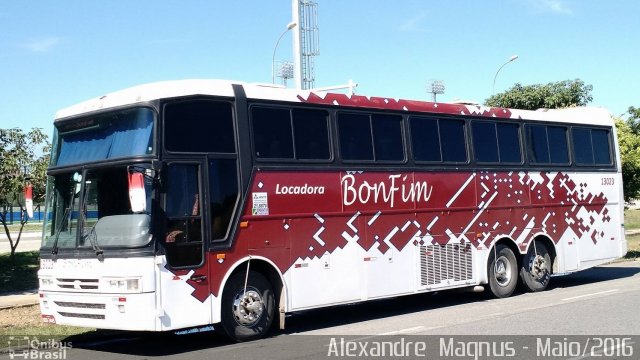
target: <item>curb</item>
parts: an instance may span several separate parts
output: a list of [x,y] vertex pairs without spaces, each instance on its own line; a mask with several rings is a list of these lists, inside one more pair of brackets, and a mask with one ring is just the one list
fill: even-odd
[[31,306],[39,304],[39,298],[38,289],[17,293],[10,293],[0,294],[0,310],[24,307]]
[[[42,232],[23,232],[21,235],[20,239],[40,239],[42,236]],[[6,233],[2,232],[0,234],[0,240],[8,240]],[[10,233],[11,237],[14,241],[17,237],[18,233]]]
[[38,305],[39,303],[39,301],[35,301],[32,303],[26,303],[7,305],[0,305],[0,310],[6,310],[11,309],[20,308]]

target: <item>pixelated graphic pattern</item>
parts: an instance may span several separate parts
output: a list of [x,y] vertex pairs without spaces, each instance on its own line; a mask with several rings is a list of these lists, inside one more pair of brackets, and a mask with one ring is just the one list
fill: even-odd
[[[313,237],[314,246],[300,258],[313,258],[342,247],[351,242],[355,242],[365,250],[376,249],[384,254],[391,248],[400,251],[409,244],[416,246],[432,244],[445,245],[453,241],[467,242],[478,248],[489,247],[497,235],[509,235],[525,250],[533,229],[547,233],[556,244],[563,234],[570,228],[578,239],[586,237],[596,243],[605,237],[605,232],[596,228],[596,218],[601,223],[608,223],[611,219],[605,206],[607,201],[603,193],[591,194],[587,183],[576,183],[565,173],[534,173],[516,172],[502,173],[485,171],[474,174],[475,182],[467,181],[462,186],[476,186],[477,197],[477,208],[473,211],[420,212],[409,218],[405,215],[384,214],[380,211],[367,217],[358,211],[345,223],[343,218],[327,221],[318,214],[314,215],[319,225]],[[454,207],[462,188],[447,202],[447,207]],[[367,240],[365,234],[371,234]]]
[[323,94],[310,93],[306,99],[298,94],[298,99],[302,102],[317,104],[340,106],[347,106],[373,108],[406,111],[421,111],[425,112],[470,115],[475,115],[502,118],[509,118],[513,116],[509,109],[457,104],[436,103],[411,100],[397,99],[356,95],[336,94],[335,93]]

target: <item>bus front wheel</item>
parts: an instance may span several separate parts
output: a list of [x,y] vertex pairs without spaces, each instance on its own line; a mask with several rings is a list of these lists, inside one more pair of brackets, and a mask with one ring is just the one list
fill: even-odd
[[549,252],[546,246],[541,241],[535,241],[535,243],[531,245],[529,250],[523,259],[522,267],[520,270],[520,276],[522,280],[522,283],[526,289],[532,292],[544,291],[549,284],[551,271],[551,260]]
[[517,275],[518,269],[516,257],[510,248],[502,244],[498,244],[490,253],[488,265],[489,285],[491,292],[495,297],[500,298],[509,297],[515,289],[517,284]]
[[268,332],[273,322],[275,311],[275,298],[273,289],[270,283],[262,274],[250,270],[247,278],[246,272],[242,271],[232,276],[225,287],[222,297],[221,312],[222,327],[227,335],[235,341],[247,341],[264,337]]

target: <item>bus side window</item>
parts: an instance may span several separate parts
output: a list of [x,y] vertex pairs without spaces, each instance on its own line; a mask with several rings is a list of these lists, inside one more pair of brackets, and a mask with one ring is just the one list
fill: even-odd
[[567,136],[567,130],[565,127],[553,126],[548,126],[547,130],[549,145],[550,159],[552,164],[556,164],[565,165],[569,163],[569,156]]
[[231,103],[222,101],[202,100],[186,100],[169,103],[165,106],[164,115],[164,148],[171,152],[198,152],[235,153],[235,140],[233,122],[233,115]]
[[374,148],[375,160],[380,161],[400,161],[404,160],[404,147],[402,129],[402,119],[400,116],[380,114],[373,114],[371,118],[372,130],[374,142]]
[[546,126],[538,125],[526,125],[527,152],[529,161],[536,164],[548,164],[550,161],[549,146]]
[[338,126],[340,145],[340,152],[343,160],[374,160],[371,126],[369,115],[357,113],[338,113]]
[[495,123],[491,122],[474,121],[471,125],[475,158],[476,162],[487,163],[495,163],[499,162],[499,158]]
[[601,129],[583,128],[575,127],[572,130],[572,136],[575,162],[579,165],[608,165],[612,164],[609,130]]
[[252,118],[251,120],[254,139],[254,150],[257,158],[266,159],[266,158],[293,159],[294,155],[293,148],[293,142],[290,115],[289,109],[258,107],[253,107],[251,113]]
[[166,233],[164,238],[166,247],[168,264],[173,267],[195,266],[202,263],[203,252],[201,208],[201,199],[199,187],[199,168],[197,164],[169,164],[167,171],[166,218]]
[[496,125],[499,154],[499,159],[500,163],[519,163],[522,161],[519,131],[519,125],[514,123],[497,123]]
[[441,140],[441,146],[442,160],[445,162],[459,163],[468,161],[468,157],[466,148],[465,125],[464,120],[452,119],[441,119],[438,121]]
[[209,187],[211,226],[211,236],[213,241],[226,239],[232,217],[239,195],[238,184],[237,166],[235,159],[211,159],[208,165],[209,177]]
[[590,129],[586,128],[578,128],[576,127],[572,129],[572,136],[575,162],[580,165],[594,165],[594,159],[592,142]]
[[327,160],[331,158],[329,144],[328,121],[328,114],[325,110],[305,109],[293,109],[292,114],[296,155],[296,159],[303,160]]
[[438,120],[436,119],[416,117],[410,117],[411,142],[415,161],[441,162],[442,160],[440,140],[440,136],[438,128]]

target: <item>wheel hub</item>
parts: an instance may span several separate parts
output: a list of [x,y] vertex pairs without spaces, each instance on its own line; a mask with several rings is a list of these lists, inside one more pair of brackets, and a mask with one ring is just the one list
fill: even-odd
[[509,267],[509,262],[507,258],[502,256],[497,259],[495,263],[494,276],[498,284],[503,287],[508,285],[510,283],[512,275],[512,270],[510,266]]
[[233,307],[233,315],[237,323],[244,326],[250,326],[256,323],[261,317],[263,312],[264,306],[262,298],[258,292],[252,289],[247,289],[246,292],[242,291],[237,294],[234,298]]
[[537,254],[530,262],[530,267],[532,276],[537,280],[543,280],[549,273],[548,269],[548,265],[544,257]]

